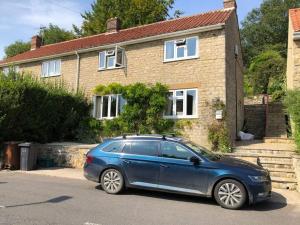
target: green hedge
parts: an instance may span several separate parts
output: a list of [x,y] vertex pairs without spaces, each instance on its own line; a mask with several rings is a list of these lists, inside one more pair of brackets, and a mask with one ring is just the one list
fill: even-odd
[[56,141],[79,140],[87,133],[91,134],[88,137],[83,137],[91,141],[91,137],[97,136],[93,129],[90,133],[90,129],[91,120],[90,116],[91,106],[82,93],[75,94],[68,91],[62,83],[52,83],[40,81],[28,75],[11,73],[7,76],[0,73],[0,141],[29,141],[42,143]]
[[293,133],[294,138],[297,145],[298,151],[300,154],[300,89],[292,91],[288,91],[286,96],[284,100],[284,103],[291,118],[293,125],[294,128]]

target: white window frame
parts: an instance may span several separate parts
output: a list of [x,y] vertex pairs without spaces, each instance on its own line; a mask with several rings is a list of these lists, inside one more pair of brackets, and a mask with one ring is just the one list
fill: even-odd
[[[57,59],[55,60],[50,60],[42,62],[41,69],[41,77],[44,78],[50,77],[61,76],[61,59]],[[49,67],[50,63],[54,63],[54,71],[56,71],[56,66],[58,61],[59,65],[59,72],[57,73],[50,74],[49,69]],[[46,74],[44,74],[44,69],[45,65],[47,67],[46,72]]]
[[[169,119],[187,119],[198,118],[198,90],[197,88],[193,88],[191,89],[183,89],[169,90],[169,93],[173,93],[173,98],[172,114],[174,115],[165,115],[165,112],[164,114],[164,118]],[[195,107],[195,115],[187,115],[187,92],[190,91],[194,91],[196,92]],[[176,115],[176,100],[178,100],[179,99],[183,99],[183,115]],[[176,96],[176,92],[178,91],[183,91],[183,96],[177,97]]]
[[[116,69],[123,68],[126,66],[125,57],[125,49],[121,47],[117,46],[116,45],[115,49],[112,49],[99,52],[98,63],[98,70],[103,70]],[[113,57],[114,57],[114,65],[112,66],[107,66],[108,58]],[[117,55],[120,50],[122,53],[122,64],[118,63],[117,60],[118,56]],[[101,67],[101,61],[100,63],[101,58],[100,55],[103,54],[104,54],[104,67]]]
[[18,73],[20,72],[20,66],[19,65],[15,65],[17,66],[5,67],[3,68],[2,71],[6,77],[7,75],[8,77],[9,72],[12,71]]
[[[109,94],[111,95],[95,96],[93,98],[93,117],[99,120],[110,120],[118,117],[119,115],[118,110],[119,112],[118,106],[119,108],[119,96],[120,98],[121,94]],[[107,117],[103,117],[103,97],[109,97],[108,106],[108,115]],[[116,116],[111,116],[111,97],[117,97],[116,100]],[[100,102],[100,117],[98,118],[96,118],[97,107],[99,107],[96,103],[97,103],[97,98],[101,98]]]
[[[199,58],[199,37],[197,36],[191,36],[193,37],[182,38],[180,39],[168,40],[164,42],[164,62],[168,62],[184,60],[191,59]],[[196,54],[193,56],[187,56],[187,47],[186,43],[184,46],[178,46],[177,47],[176,42],[180,42],[185,41],[187,44],[187,40],[191,39],[195,38],[196,38]],[[168,59],[166,58],[167,54],[167,43],[169,43],[170,42],[174,42],[174,58]],[[184,47],[184,57],[177,57],[177,52],[179,47]]]

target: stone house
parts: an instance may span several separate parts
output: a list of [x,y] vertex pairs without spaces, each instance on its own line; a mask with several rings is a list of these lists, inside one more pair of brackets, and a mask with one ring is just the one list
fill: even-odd
[[107,23],[107,32],[105,33],[49,45],[42,46],[41,38],[34,36],[31,43],[31,50],[0,62],[0,68],[6,72],[10,67],[20,71],[28,71],[41,79],[52,80],[63,80],[72,91],[83,89],[94,102],[94,116],[99,119],[111,119],[121,113],[124,102],[121,96],[114,95],[104,96],[94,96],[93,89],[100,84],[107,85],[113,82],[125,85],[140,82],[151,84],[158,82],[165,84],[169,87],[170,93],[169,102],[165,114],[165,118],[193,120],[192,127],[185,130],[186,135],[192,140],[203,145],[208,145],[207,137],[208,125],[217,118],[211,107],[214,100],[219,99],[226,103],[227,121],[230,132],[231,139],[235,140],[238,131],[242,128],[244,120],[243,109],[243,66],[237,14],[235,0],[224,0],[224,8],[219,10],[209,12],[126,29],[120,29],[120,21],[116,18],[110,19]]
[[287,67],[287,88],[291,90],[292,89],[300,88],[300,8],[296,8],[298,9],[290,9],[289,14],[289,23],[288,44],[288,48]]

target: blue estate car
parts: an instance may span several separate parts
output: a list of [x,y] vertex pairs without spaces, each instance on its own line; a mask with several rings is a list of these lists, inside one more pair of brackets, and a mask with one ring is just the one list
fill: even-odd
[[202,147],[180,138],[157,135],[129,136],[124,136],[113,138],[105,141],[101,144],[88,152],[86,162],[84,166],[84,174],[87,179],[101,183],[102,188],[109,194],[117,194],[126,187],[139,188],[180,193],[198,196],[213,197],[222,207],[230,209],[239,209],[247,202],[251,204],[271,198],[271,181],[268,171],[259,166],[240,160],[218,155],[211,152]]

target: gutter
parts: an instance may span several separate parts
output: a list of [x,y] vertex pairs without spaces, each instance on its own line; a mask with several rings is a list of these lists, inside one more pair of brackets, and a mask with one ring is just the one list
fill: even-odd
[[59,54],[28,59],[24,60],[16,61],[0,64],[0,68],[6,66],[8,66],[14,64],[20,64],[44,60],[56,58],[63,57],[63,56],[76,55],[80,53],[84,53],[103,49],[112,48],[116,46],[116,45],[120,46],[120,47],[129,45],[143,43],[158,40],[176,37],[179,36],[192,34],[205,32],[223,29],[226,23],[222,23],[220,24],[207,26],[203,27],[199,27],[187,30],[174,32],[148,37],[138,39],[134,40],[126,41],[112,44],[100,46],[88,48],[70,52]]
[[76,93],[80,92],[79,91],[79,85],[80,71],[80,56],[77,50],[75,53],[77,57],[77,66],[76,81]]
[[293,36],[293,40],[296,41],[300,40],[300,32],[294,32]]

